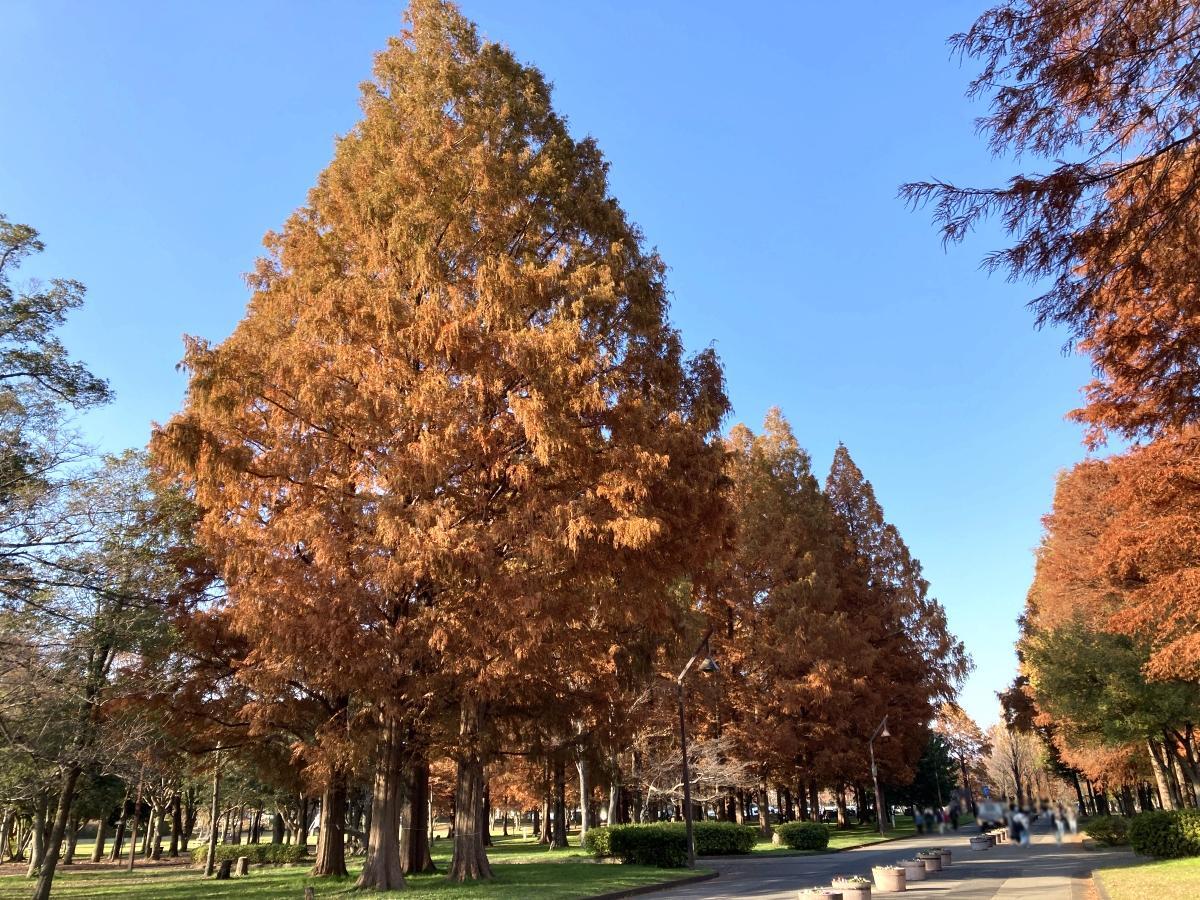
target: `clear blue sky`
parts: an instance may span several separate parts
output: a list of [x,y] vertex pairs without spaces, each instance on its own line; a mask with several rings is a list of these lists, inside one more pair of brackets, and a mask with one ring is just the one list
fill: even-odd
[[[1014,674],[1013,639],[1055,473],[1082,456],[1078,428],[1063,421],[1088,373],[1085,361],[1061,355],[1062,334],[1034,332],[1025,304],[1031,289],[982,274],[977,261],[1003,237],[988,230],[944,253],[925,213],[908,213],[895,197],[900,182],[932,176],[991,183],[1010,173],[974,136],[975,108],[962,97],[969,72],[949,57],[944,38],[971,23],[985,2],[858,3],[564,2],[560,0],[463,0],[481,30],[545,71],[574,133],[595,135],[612,164],[612,190],[669,264],[675,321],[693,350],[714,342],[725,363],[736,418],[757,426],[770,405],[781,405],[822,474],[838,441],[845,442],[917,556],[979,667],[963,694],[966,707],[984,725],[996,717],[995,694]],[[0,102],[0,211],[40,229],[49,249],[28,274],[68,275],[89,285],[89,302],[64,333],[70,349],[113,383],[118,400],[83,422],[89,437],[107,450],[145,444],[151,420],[163,420],[179,407],[184,379],[175,371],[184,332],[220,340],[240,318],[247,295],[240,276],[251,268],[265,230],[281,225],[331,156],[333,138],[356,122],[358,83],[368,76],[372,54],[400,27],[400,2],[68,2],[64,0],[5,0],[0,45],[8,77]]]

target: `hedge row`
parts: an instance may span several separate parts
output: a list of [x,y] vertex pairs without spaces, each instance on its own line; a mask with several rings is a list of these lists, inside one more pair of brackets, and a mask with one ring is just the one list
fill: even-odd
[[[585,835],[583,845],[595,857],[617,857],[626,863],[657,866],[665,868],[685,866],[687,855],[685,823],[665,822],[648,824],[603,826],[590,828]],[[748,854],[757,842],[757,830],[753,827],[721,822],[694,822],[693,832],[697,856]]]
[[1134,851],[1140,854],[1160,858],[1174,858],[1200,855],[1200,811],[1194,810],[1146,812],[1133,817],[1128,830],[1129,841]]
[[822,850],[827,848],[830,837],[830,830],[825,824],[813,822],[790,822],[775,826],[774,830],[784,845],[792,849],[807,850]]
[[1129,820],[1116,816],[1097,816],[1088,820],[1084,827],[1084,831],[1089,837],[1106,846],[1122,846],[1128,843]]
[[[291,864],[304,862],[306,858],[306,848],[296,844],[280,844],[276,843],[256,844],[222,844],[216,845],[216,859],[218,863],[227,859],[235,861],[240,857],[246,856],[252,864]],[[193,861],[197,866],[206,863],[208,848],[207,844],[194,847],[191,851]]]

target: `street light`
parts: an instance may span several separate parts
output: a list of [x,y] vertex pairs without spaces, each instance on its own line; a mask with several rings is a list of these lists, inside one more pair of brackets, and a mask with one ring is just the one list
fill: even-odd
[[872,775],[874,786],[878,825],[881,836],[885,836],[883,799],[877,775],[877,769],[873,749],[873,742],[877,737],[884,738],[891,737],[887,727],[888,716],[886,714],[868,741]]
[[705,658],[697,669],[704,674],[711,674],[719,671],[719,667],[707,649],[713,629],[710,625],[685,666],[676,679],[681,748],[683,785],[684,797],[683,801],[687,852],[687,866],[695,868],[695,854],[688,754],[684,694],[684,679],[700,655],[705,650]]

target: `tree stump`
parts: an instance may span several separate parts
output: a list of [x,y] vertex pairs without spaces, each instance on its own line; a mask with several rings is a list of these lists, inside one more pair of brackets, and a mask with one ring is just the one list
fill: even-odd
[[230,878],[232,863],[232,859],[226,859],[221,861],[220,866],[215,876],[217,880],[227,880]]
[[234,874],[237,876],[248,876],[249,861],[248,857],[242,856],[237,858]]

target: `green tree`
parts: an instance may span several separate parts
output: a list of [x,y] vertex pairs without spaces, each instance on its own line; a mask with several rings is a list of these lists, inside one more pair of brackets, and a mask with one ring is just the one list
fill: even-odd
[[81,774],[99,771],[141,747],[156,727],[155,717],[123,700],[145,692],[136,662],[143,657],[161,657],[173,637],[165,612],[167,600],[177,589],[179,572],[173,562],[176,551],[189,542],[194,516],[189,502],[176,492],[159,490],[151,483],[142,454],[132,452],[106,459],[92,476],[76,481],[63,503],[64,520],[72,525],[72,540],[51,559],[56,581],[43,586],[35,602],[8,616],[3,626],[10,639],[0,648],[5,666],[0,709],[9,715],[0,724],[4,755],[26,760],[46,774],[55,787],[54,820],[43,853],[31,861],[30,873],[38,876],[34,900],[48,898]]
[[892,789],[890,793],[893,799],[903,804],[919,808],[930,807],[938,808],[948,804],[959,784],[959,765],[952,755],[949,745],[939,734],[931,734],[925,748],[916,764],[914,777],[911,784]]

